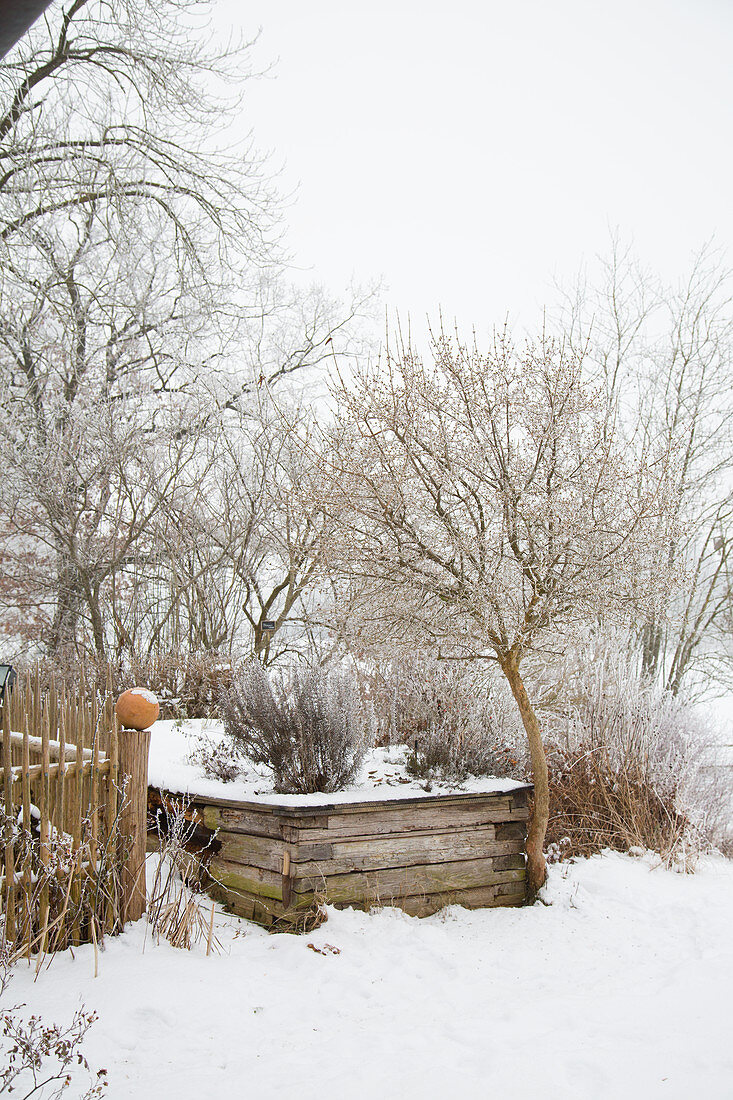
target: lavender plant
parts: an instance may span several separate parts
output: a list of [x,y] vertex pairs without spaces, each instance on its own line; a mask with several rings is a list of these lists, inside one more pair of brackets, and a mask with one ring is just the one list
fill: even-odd
[[273,771],[275,791],[279,793],[327,793],[342,789],[353,780],[363,759],[366,743],[356,690],[344,676],[316,667],[299,668],[286,677],[269,674],[258,661],[251,661],[219,695],[219,708],[226,732],[244,756],[256,764],[269,766]]

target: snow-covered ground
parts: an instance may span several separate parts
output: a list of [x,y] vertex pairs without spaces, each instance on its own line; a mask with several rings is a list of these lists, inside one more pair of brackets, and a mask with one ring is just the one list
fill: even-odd
[[733,1096],[733,1046],[731,1040],[733,865],[719,858],[704,859],[695,875],[678,874],[653,865],[653,860],[610,854],[551,868],[542,906],[469,912],[455,907],[423,921],[389,909],[373,913],[329,910],[327,923],[308,936],[274,935],[222,913],[215,918],[223,953],[206,957],[203,946],[188,953],[152,943],[143,920],[107,945],[95,980],[91,947],[58,956],[34,984],[32,971],[20,966],[6,995],[51,1019],[68,1019],[81,1000],[100,1015],[85,1045],[91,1063],[108,1068],[110,1100],[177,1100],[298,1095],[299,1100],[485,1097],[646,1100],[722,1100]]
[[523,785],[521,780],[491,777],[469,778],[458,786],[441,783],[426,784],[408,777],[405,767],[406,747],[374,748],[368,751],[354,783],[347,790],[326,794],[289,795],[273,794],[273,777],[270,769],[241,760],[241,775],[233,782],[224,782],[206,776],[201,765],[193,761],[202,746],[219,744],[226,739],[221,723],[214,720],[188,720],[182,722],[158,721],[151,728],[151,743],[149,761],[149,783],[172,792],[208,797],[294,806],[303,805],[338,804],[378,800],[402,799],[413,796],[440,795],[455,791],[486,792],[507,791]]

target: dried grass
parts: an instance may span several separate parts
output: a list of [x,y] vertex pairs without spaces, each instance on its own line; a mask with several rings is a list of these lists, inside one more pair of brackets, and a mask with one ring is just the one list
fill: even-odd
[[187,802],[168,798],[164,810],[155,817],[155,825],[159,843],[157,866],[147,904],[147,921],[157,941],[161,936],[175,947],[186,950],[203,941],[207,947],[207,955],[222,948],[214,933],[214,905],[202,890],[202,876],[206,854],[192,842],[196,828]]
[[547,839],[549,858],[563,859],[611,848],[617,850],[646,849],[656,851],[666,863],[692,870],[697,852],[713,845],[729,795],[725,777],[709,770],[711,735],[693,707],[643,679],[620,660],[600,663],[590,675],[571,710],[557,723],[548,751],[551,808]]

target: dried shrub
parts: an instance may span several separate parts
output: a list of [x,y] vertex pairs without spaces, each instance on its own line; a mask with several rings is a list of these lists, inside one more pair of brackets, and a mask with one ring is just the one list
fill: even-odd
[[406,771],[415,778],[428,781],[462,782],[471,776],[507,776],[516,774],[517,758],[513,749],[506,745],[493,733],[485,727],[479,727],[456,720],[434,722],[416,742],[406,759]]
[[384,680],[390,702],[390,720],[394,725],[390,740],[398,740],[408,745],[407,770],[414,777],[429,781],[463,781],[469,776],[517,774],[520,764],[517,748],[518,742],[514,709],[494,680],[486,671],[477,667],[425,657],[409,665],[403,664],[394,669],[391,677]]
[[206,941],[208,955],[212,949],[219,950],[221,946],[214,934],[214,905],[203,891],[202,883],[207,877],[207,851],[196,838],[196,822],[188,804],[184,801],[167,797],[151,822],[158,838],[157,864],[146,908],[147,922],[157,940],[162,936],[174,947],[189,950],[196,943]]
[[547,835],[548,857],[556,859],[591,854],[607,848],[623,851],[640,848],[658,851],[668,862],[673,860],[689,830],[689,818],[677,809],[674,797],[655,790],[649,782],[639,777],[633,757],[616,769],[604,748],[598,746],[570,752],[554,749],[550,757],[550,818]]
[[[96,1014],[87,1011],[83,1005],[76,1009],[70,1023],[65,1026],[47,1022],[35,1015],[25,1018],[21,1014],[19,1005],[3,1006],[0,1016],[1,1036],[0,1093],[14,1093],[26,1097],[37,1095],[52,1099],[61,1097],[73,1084],[78,1091],[73,1092],[81,1100],[91,1100],[102,1096],[107,1086],[107,1070],[103,1069],[93,1072],[82,1050],[87,1033],[97,1019]],[[0,997],[3,1001],[12,977],[12,968],[18,957],[6,935],[4,920],[0,919]]]
[[86,656],[68,661],[45,660],[31,667],[39,672],[42,691],[46,692],[52,681],[59,687],[64,686],[69,694],[79,698],[80,687],[88,695],[99,693],[103,696],[108,692],[117,695],[135,683],[155,693],[161,705],[161,718],[206,718],[214,712],[219,691],[232,677],[237,664],[230,658],[213,651],[156,651],[146,656],[129,656],[119,661],[100,661]]
[[722,775],[709,768],[710,737],[692,706],[640,678],[629,666],[608,668],[608,662],[599,664],[548,746],[551,808],[547,839],[549,855],[557,859],[590,854],[609,847],[616,850],[647,849],[657,852],[668,863],[690,867],[698,850],[713,843],[728,795]]
[[243,755],[255,764],[268,766],[273,772],[275,791],[279,793],[325,793],[341,790],[353,780],[363,759],[366,745],[357,696],[352,683],[345,676],[316,667],[300,668],[287,677],[272,676],[255,660],[245,666],[231,684],[219,692],[219,709],[226,732]]
[[[16,877],[12,947],[19,952],[38,953],[36,967],[38,971],[45,958],[78,943],[93,943],[96,953],[106,934],[120,932],[123,926],[120,911],[121,884],[120,877],[124,840],[120,832],[118,815],[103,845],[99,843],[98,820],[86,815],[80,820],[77,839],[51,824],[41,859],[40,812],[35,805],[30,805],[30,828],[23,827],[23,810],[14,809],[10,816],[0,809],[0,831],[12,844]],[[45,901],[46,919],[41,919]]]
[[172,651],[156,653],[144,658],[132,658],[119,668],[119,684],[128,687],[131,681],[152,689],[159,699],[163,716],[174,718],[206,718],[214,713],[219,692],[232,678],[234,667],[232,660],[213,651]]
[[241,774],[242,755],[237,745],[231,741],[216,741],[210,738],[202,738],[187,756],[187,762],[201,768],[206,778],[228,783],[235,781]]

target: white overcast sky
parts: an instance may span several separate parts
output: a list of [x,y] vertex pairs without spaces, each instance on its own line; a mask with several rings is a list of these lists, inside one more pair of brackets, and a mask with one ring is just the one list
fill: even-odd
[[262,32],[255,55],[258,65],[275,62],[271,76],[250,85],[241,124],[282,169],[281,188],[296,193],[287,214],[289,247],[297,264],[335,292],[351,279],[385,278],[387,304],[415,317],[442,310],[485,331],[507,315],[533,328],[544,303],[553,299],[552,279],[571,280],[583,260],[608,249],[609,226],[634,241],[640,256],[670,279],[683,271],[695,249],[712,237],[727,250],[732,234],[733,1],[725,0],[370,0],[369,4],[347,0],[217,0],[216,19],[224,31]]

